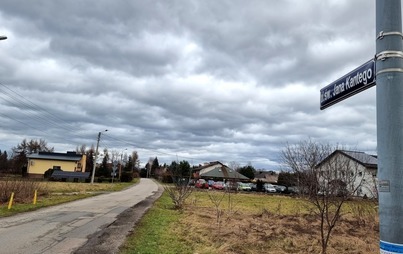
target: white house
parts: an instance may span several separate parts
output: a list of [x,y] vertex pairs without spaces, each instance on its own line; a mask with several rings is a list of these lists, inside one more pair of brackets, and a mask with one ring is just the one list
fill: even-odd
[[319,163],[316,167],[316,171],[318,174],[319,188],[326,189],[331,184],[337,182],[342,183],[350,194],[356,196],[372,198],[378,198],[377,189],[377,156],[355,151],[336,150]]

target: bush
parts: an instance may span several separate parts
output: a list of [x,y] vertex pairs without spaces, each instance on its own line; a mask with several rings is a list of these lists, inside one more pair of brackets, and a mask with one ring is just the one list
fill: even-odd
[[121,179],[120,178],[121,182],[131,182],[133,180],[133,176],[131,172],[122,172]]

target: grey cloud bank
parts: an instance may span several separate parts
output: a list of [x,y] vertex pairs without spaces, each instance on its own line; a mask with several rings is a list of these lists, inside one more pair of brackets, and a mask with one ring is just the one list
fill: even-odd
[[243,164],[250,162],[257,168],[280,169],[279,153],[287,142],[292,143],[309,138],[322,142],[338,143],[368,152],[376,152],[375,88],[366,91],[323,111],[319,110],[319,90],[323,87],[370,59],[375,54],[375,10],[372,1],[315,0],[311,1],[182,1],[43,1],[27,2],[2,0],[0,7],[0,34],[8,35],[8,40],[0,41],[0,104],[2,108],[0,116],[0,149],[5,150],[17,145],[23,138],[43,138],[58,151],[74,150],[80,144],[95,144],[97,132],[106,129],[110,130],[102,137],[101,148],[137,150],[143,163],[151,156],[157,156],[162,163],[185,159],[194,164],[216,160],[226,162],[235,161]]

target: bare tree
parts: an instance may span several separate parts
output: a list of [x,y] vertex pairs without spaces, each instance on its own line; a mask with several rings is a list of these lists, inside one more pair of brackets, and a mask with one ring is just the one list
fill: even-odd
[[173,161],[168,169],[170,174],[172,178],[173,185],[164,184],[164,189],[167,193],[171,199],[174,204],[175,209],[183,209],[184,204],[186,200],[191,194],[194,188],[189,184],[191,179],[190,166],[188,162],[183,161],[180,163]]
[[219,227],[220,227],[221,221],[221,215],[223,214],[223,210],[221,208],[221,204],[227,192],[223,191],[220,191],[210,190],[207,192],[210,200],[213,204],[215,208],[216,214],[216,222],[218,226]]
[[240,164],[239,163],[235,161],[230,161],[228,166],[230,167],[228,168],[234,169],[232,170],[236,171],[240,168]]
[[85,144],[80,145],[82,146],[77,146],[76,149],[76,153],[81,154],[86,154],[87,148]]
[[287,145],[282,154],[285,165],[295,173],[297,177],[297,184],[300,194],[306,197],[309,202],[313,205],[313,212],[319,217],[322,254],[326,254],[329,241],[332,233],[342,215],[342,207],[349,198],[356,195],[362,184],[362,176],[359,177],[359,172],[362,172],[358,162],[349,158],[342,153],[337,152],[342,151],[341,147],[327,144],[320,144],[309,140],[303,141],[295,145]]

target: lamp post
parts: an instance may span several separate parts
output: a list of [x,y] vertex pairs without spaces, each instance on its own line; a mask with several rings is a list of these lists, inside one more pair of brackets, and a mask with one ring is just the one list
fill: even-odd
[[[95,158],[93,163],[93,167],[91,179],[91,184],[95,183],[94,182],[95,172],[96,167],[96,163],[98,155],[98,151],[99,145],[101,134],[102,132],[101,132],[98,133],[97,144],[95,154]],[[109,130],[107,130],[103,131],[103,132],[107,132]]]

